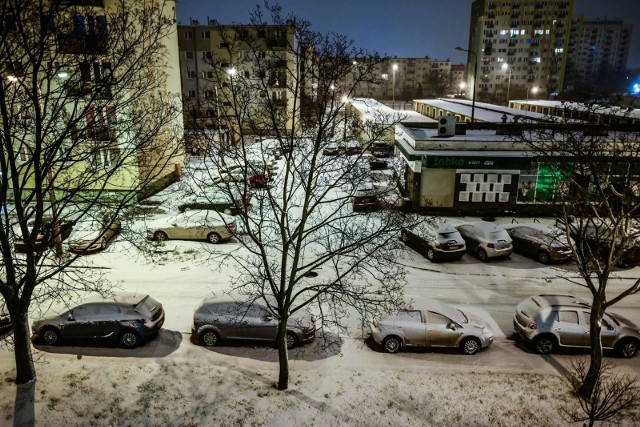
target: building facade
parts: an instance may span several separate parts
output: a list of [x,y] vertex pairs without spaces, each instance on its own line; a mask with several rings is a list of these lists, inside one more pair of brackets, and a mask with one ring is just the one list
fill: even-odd
[[[135,192],[140,197],[164,185],[178,176],[184,163],[182,144],[183,123],[181,113],[177,38],[174,1],[151,0],[142,4],[132,0],[53,0],[49,2],[8,5],[2,11],[3,58],[8,58],[0,73],[8,82],[3,102],[14,110],[29,109],[31,113],[10,117],[11,133],[26,188],[36,187],[38,165],[44,163],[51,168],[49,182],[55,177],[55,191],[111,191],[125,193]],[[34,41],[24,36],[36,30],[41,38]],[[22,84],[29,80],[38,81],[38,87]],[[152,15],[143,25],[139,16]]]
[[452,64],[450,60],[438,60],[425,57],[423,58],[389,58],[373,66],[373,74],[376,79],[376,83],[357,87],[354,96],[359,97],[386,100],[410,101],[416,98],[443,96],[458,93],[461,80],[460,70],[464,66],[459,64]]
[[633,26],[624,23],[620,20],[585,20],[581,14],[573,18],[569,46],[565,88],[571,90],[578,84],[586,84],[607,91],[618,89],[609,87],[609,82],[622,75],[626,70]]
[[[238,141],[241,127],[243,132],[251,134],[260,133],[263,127],[255,121],[268,110],[280,109],[286,118],[286,128],[290,130],[294,122],[294,94],[292,78],[297,69],[296,48],[292,27],[286,26],[222,25],[211,19],[204,24],[192,19],[189,25],[178,25],[180,69],[186,128],[197,129],[211,129],[212,141],[222,144]],[[246,102],[245,117],[240,117],[242,124],[238,120],[238,104]],[[239,99],[241,93],[245,98]]]
[[[531,89],[536,88],[540,96],[546,97],[561,90],[563,85],[574,0],[474,0],[472,7],[467,65],[466,74],[467,86],[472,89],[475,85],[477,99],[498,103],[506,103],[508,97],[525,98]],[[471,97],[472,90],[467,90],[467,98]],[[477,60],[477,77],[474,69]]]

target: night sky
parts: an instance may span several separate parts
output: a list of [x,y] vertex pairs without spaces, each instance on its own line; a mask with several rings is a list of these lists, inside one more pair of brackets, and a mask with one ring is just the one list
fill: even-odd
[[[454,50],[456,46],[467,47],[472,0],[405,0],[401,1],[381,0],[280,0],[270,2],[281,4],[284,13],[292,13],[311,22],[314,30],[324,33],[335,32],[345,35],[354,40],[356,46],[385,55],[401,57],[419,57],[428,56],[434,59],[450,59],[458,64],[466,61],[466,54]],[[238,23],[248,23],[250,10],[258,4],[262,4],[262,0],[177,0],[178,21],[187,25],[191,17],[205,23],[209,17],[223,24]],[[633,37],[628,63],[628,68],[640,68],[640,25],[637,21],[640,16],[640,0],[616,0],[606,2],[602,0],[575,0],[574,12],[583,14],[588,18],[622,19],[626,23],[634,24]]]

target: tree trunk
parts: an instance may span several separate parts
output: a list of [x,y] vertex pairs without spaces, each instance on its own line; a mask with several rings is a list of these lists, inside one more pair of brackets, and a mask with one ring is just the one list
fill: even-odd
[[585,398],[590,398],[594,390],[599,377],[602,363],[603,354],[601,338],[601,327],[603,314],[602,311],[602,305],[600,296],[597,293],[593,298],[590,322],[590,342],[591,346],[590,357],[590,363],[588,371],[579,390],[579,394]]
[[16,368],[16,384],[24,384],[34,380],[36,377],[36,371],[33,363],[32,350],[30,338],[30,329],[26,309],[24,313],[20,313],[16,316],[10,312],[13,325],[14,345],[14,349]]
[[289,372],[288,359],[288,353],[286,336],[287,330],[287,323],[285,319],[281,319],[278,326],[278,332],[277,339],[279,362],[279,369],[278,390],[284,390],[288,389]]

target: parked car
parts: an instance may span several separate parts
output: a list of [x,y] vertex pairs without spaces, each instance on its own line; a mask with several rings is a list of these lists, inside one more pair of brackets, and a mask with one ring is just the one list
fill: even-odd
[[221,171],[219,176],[214,177],[212,181],[214,184],[227,183],[241,183],[246,182],[247,178],[242,169],[237,170],[227,171],[228,172]]
[[[198,339],[201,345],[208,346],[214,346],[225,340],[238,340],[275,341],[277,337],[278,325],[277,317],[265,306],[256,302],[245,302],[207,298],[201,304],[195,311],[193,318],[192,332]],[[314,339],[316,330],[315,319],[310,316],[305,317],[290,317],[287,323],[287,347],[292,349],[295,345]]]
[[513,250],[512,240],[509,235],[503,227],[493,222],[487,221],[479,221],[471,223],[460,225],[456,227],[465,241],[468,252],[478,257],[481,261],[486,262],[491,259],[510,256]]
[[[591,222],[584,227],[584,241],[598,258],[603,261],[607,260],[611,251],[611,247],[613,243],[612,230],[605,222]],[[620,267],[632,267],[640,265],[640,240],[637,236],[638,234],[637,230],[628,230],[637,237],[629,239],[629,240],[624,248],[621,248],[622,244],[622,239],[618,237],[615,244],[616,251],[620,256],[617,261],[616,265]],[[578,241],[578,236],[572,236],[574,240]],[[570,229],[575,232],[577,230]]]
[[389,167],[386,159],[382,158],[378,158],[370,154],[364,154],[363,157],[367,160],[369,164],[370,170],[381,170],[386,169]]
[[[54,229],[54,224],[51,217],[43,217],[34,242],[34,248],[37,252],[53,246],[55,242]],[[19,226],[16,224],[13,228],[15,237],[14,244],[14,248],[16,252],[25,252],[27,249],[27,244],[24,240]],[[58,225],[61,241],[64,241],[70,234],[74,225],[74,222],[67,220],[60,220]],[[30,219],[27,223],[28,228],[31,232],[34,228],[35,221]]]
[[489,346],[493,341],[493,332],[484,320],[475,318],[460,310],[430,298],[422,309],[409,309],[395,310],[381,316],[379,320],[373,322],[371,326],[372,337],[375,342],[382,345],[386,352],[395,353],[405,346],[449,347],[458,349],[465,354],[473,355],[478,351]]
[[352,208],[354,212],[370,212],[379,209],[378,199],[374,188],[372,182],[362,182],[354,190],[352,197],[351,195]]
[[121,220],[114,211],[104,210],[93,213],[88,213],[77,221],[68,239],[68,246],[70,251],[75,252],[82,253],[98,251],[106,248],[108,242],[120,231],[121,225]]
[[393,152],[393,146],[383,141],[373,141],[370,146],[370,150],[372,154],[376,157],[390,157]]
[[234,218],[223,213],[205,210],[190,210],[171,217],[158,219],[148,223],[147,234],[147,238],[159,241],[164,241],[170,239],[197,240],[205,240],[211,243],[219,243],[232,237],[233,233],[236,228],[236,223]]
[[535,223],[529,224],[513,224],[504,226],[512,240],[514,251],[518,252],[533,258],[544,264],[569,260],[572,256],[572,252],[563,230],[557,228]]
[[348,155],[352,155],[361,154],[363,151],[362,145],[357,141],[348,141],[345,145],[345,154]]
[[[527,343],[531,343],[539,354],[548,354],[560,347],[590,348],[590,304],[572,295],[537,295],[525,299],[518,304],[513,320],[514,329]],[[602,320],[601,337],[603,348],[616,350],[621,356],[629,358],[636,354],[640,345],[640,327],[622,316],[612,313],[605,313]]]
[[240,212],[239,207],[242,202],[241,200],[234,200],[229,195],[224,192],[213,193],[210,197],[202,195],[187,197],[183,203],[178,206],[178,211],[183,212],[190,210],[211,210],[223,213],[229,215],[236,215]]
[[337,155],[345,151],[345,146],[336,142],[329,142],[323,149],[323,155],[327,156],[332,155]]
[[437,223],[428,220],[420,223],[414,227],[402,229],[400,235],[401,240],[432,261],[447,260],[458,260],[462,257],[466,250],[465,242],[457,229],[447,222]]
[[162,305],[148,295],[121,293],[107,299],[92,298],[70,309],[64,311],[60,314],[44,318],[32,323],[32,339],[39,340],[48,345],[56,345],[66,340],[110,340],[115,341],[126,348],[132,348],[140,345],[155,336],[164,323],[165,315]]

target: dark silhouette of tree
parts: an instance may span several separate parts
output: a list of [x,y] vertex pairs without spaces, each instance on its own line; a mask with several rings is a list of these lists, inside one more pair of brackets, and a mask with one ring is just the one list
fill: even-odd
[[[181,135],[180,104],[166,90],[167,39],[175,28],[172,10],[163,8],[163,2],[116,2],[113,8],[98,9],[88,6],[69,6],[60,1],[42,2],[7,0],[0,5],[0,139],[2,150],[0,157],[0,265],[0,292],[12,320],[17,384],[28,383],[36,378],[30,341],[29,314],[42,314],[53,301],[68,301],[84,291],[108,292],[108,286],[86,266],[87,262],[76,254],[64,253],[61,241],[73,223],[90,212],[106,207],[113,212],[112,221],[136,201],[139,194],[172,179],[177,163],[182,163],[177,136]],[[18,253],[15,242],[21,239],[25,253]]]
[[[395,262],[403,216],[386,207],[386,200],[397,191],[393,182],[384,190],[374,184],[368,161],[362,153],[375,140],[387,139],[399,117],[378,113],[373,105],[368,119],[359,120],[350,100],[356,87],[376,83],[373,71],[382,58],[354,47],[352,42],[341,35],[317,33],[310,28],[310,23],[292,15],[285,16],[277,6],[254,9],[248,26],[221,26],[218,32],[228,47],[224,55],[211,61],[215,76],[210,83],[218,93],[218,108],[224,109],[237,137],[235,144],[215,149],[205,160],[211,164],[211,174],[200,179],[203,193],[215,191],[245,196],[261,175],[267,183],[251,191],[251,205],[243,206],[237,218],[243,234],[237,237],[242,246],[232,253],[212,251],[213,262],[238,265],[238,273],[231,284],[229,294],[244,300],[264,302],[278,321],[277,341],[280,369],[277,388],[286,389],[289,383],[288,322],[307,309],[317,317],[324,344],[340,348],[335,336],[346,328],[346,321],[356,310],[361,316],[361,324],[364,328],[374,314],[387,307],[402,304],[403,272]],[[223,182],[214,190],[210,184],[217,172],[233,165],[245,177],[238,182]],[[360,151],[350,156],[345,155],[346,142],[357,140]],[[361,202],[366,208],[382,207],[374,213],[356,211]],[[273,156],[280,157],[275,170],[269,172]],[[333,146],[343,154],[324,155]]]
[[[553,200],[556,202],[558,221],[570,239],[573,255],[581,276],[592,295],[591,303],[590,332],[591,355],[589,368],[579,392],[584,397],[591,396],[597,383],[603,357],[601,336],[602,318],[606,310],[628,296],[640,291],[640,280],[631,280],[623,291],[613,296],[607,289],[611,274],[616,268],[628,266],[633,260],[633,252],[637,246],[638,232],[634,224],[638,211],[638,184],[640,180],[640,140],[637,132],[626,132],[575,122],[569,118],[576,107],[583,117],[592,117],[607,110],[595,105],[567,106],[563,117],[554,125],[524,133],[523,139],[536,153],[540,165],[548,171],[554,182]],[[639,344],[633,339],[622,341],[617,348],[618,352],[627,357],[635,353]]]

